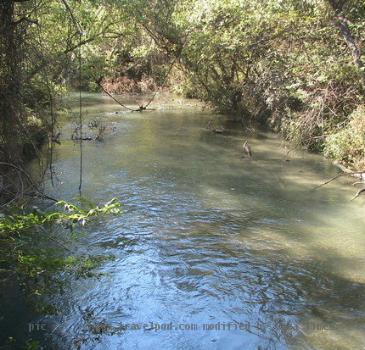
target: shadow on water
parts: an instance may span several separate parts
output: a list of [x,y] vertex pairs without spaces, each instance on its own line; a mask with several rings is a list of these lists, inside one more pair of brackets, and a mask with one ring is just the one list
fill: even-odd
[[[335,174],[337,170],[320,157],[295,151],[288,155],[278,137],[269,133],[250,136],[238,130],[227,130],[226,135],[213,134],[204,128],[212,115],[191,110],[156,111],[144,114],[128,113],[118,116],[108,114],[115,106],[95,101],[89,107],[117,124],[117,132],[102,143],[85,143],[85,195],[96,200],[104,200],[116,196],[124,203],[124,213],[121,217],[106,218],[89,228],[89,234],[72,245],[80,253],[114,255],[115,259],[102,265],[99,278],[73,280],[65,294],[53,296],[61,314],[40,319],[48,328],[41,336],[48,347],[58,349],[299,349],[355,349],[365,345],[365,246],[363,201],[348,202],[354,191],[338,181],[313,192],[314,187]],[[78,148],[66,139],[55,155],[55,166],[64,184],[49,189],[51,193],[67,199],[73,196],[77,187]],[[242,140],[248,138],[254,153],[253,160],[242,158]]]

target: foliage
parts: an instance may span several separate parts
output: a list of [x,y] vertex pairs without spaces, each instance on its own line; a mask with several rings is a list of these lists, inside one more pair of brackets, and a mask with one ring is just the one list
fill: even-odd
[[350,115],[350,122],[337,132],[328,136],[325,142],[324,154],[329,157],[341,161],[347,165],[349,165],[358,169],[365,169],[365,110],[364,106],[360,106]]
[[[45,297],[54,291],[63,289],[67,280],[67,276],[72,276],[76,278],[99,277],[94,271],[101,263],[114,257],[107,255],[82,255],[74,253],[68,249],[64,242],[67,235],[59,228],[67,228],[73,233],[77,225],[80,229],[93,218],[111,214],[116,215],[121,213],[120,204],[115,198],[101,206],[94,206],[84,199],[80,198],[81,207],[61,200],[57,205],[62,209],[49,212],[41,212],[38,208],[28,213],[2,216],[0,220],[1,264],[9,274],[16,273],[18,281],[25,291],[34,311],[45,314],[58,312],[54,305],[50,304]],[[81,234],[71,234],[72,240]],[[53,232],[57,232],[56,237]]]
[[[176,91],[205,100],[222,112],[229,113],[244,121],[254,121],[270,125],[286,137],[311,150],[322,150],[327,136],[337,132],[337,125],[347,126],[351,119],[350,114],[364,103],[365,73],[361,49],[364,45],[365,3],[359,0],[266,0],[262,1],[224,0],[191,1],[183,0],[133,0],[43,1],[30,0],[19,2],[10,1],[15,7],[10,19],[17,24],[12,36],[5,36],[7,27],[2,27],[1,48],[13,47],[13,52],[3,55],[0,76],[3,81],[9,80],[8,72],[16,72],[18,78],[14,80],[21,89],[12,96],[4,96],[0,110],[13,110],[13,114],[4,113],[9,125],[13,124],[20,138],[29,145],[20,125],[27,119],[26,107],[42,122],[43,128],[54,128],[54,119],[49,111],[57,102],[56,96],[63,93],[69,86],[97,91],[99,87],[96,81],[104,81],[106,89],[118,92],[143,90],[146,85],[154,88],[162,85],[170,63],[176,59],[175,69],[170,73],[170,86]],[[14,133],[3,126],[3,144],[11,144]],[[79,54],[82,58],[81,82],[79,75]],[[18,56],[16,68],[11,59],[12,54]],[[22,18],[30,19],[18,22]],[[9,90],[9,85],[2,90]],[[14,119],[15,114],[21,118]]]
[[[312,0],[308,1],[286,0],[244,1],[240,0],[181,1],[171,1],[157,0],[152,2],[140,0],[132,2],[115,2],[124,8],[151,37],[159,48],[179,59],[179,66],[184,73],[181,82],[182,86],[175,88],[188,96],[200,98],[210,103],[222,112],[233,114],[239,119],[267,124],[282,132],[285,137],[313,151],[322,151],[327,136],[337,132],[337,125],[347,126],[351,119],[350,114],[363,104],[365,73],[360,48],[364,45],[365,11],[364,2],[355,0],[335,1]],[[353,165],[358,164],[361,154],[357,151]]]
[[[362,0],[108,0],[46,0],[0,1],[0,162],[18,165],[23,163],[25,156],[38,154],[38,149],[48,136],[52,145],[60,105],[59,98],[69,89],[80,88],[99,92],[99,82],[110,83],[110,89],[119,92],[127,92],[126,84],[142,92],[144,86],[162,87],[169,72],[169,87],[190,97],[202,99],[221,112],[228,113],[245,122],[259,122],[281,132],[284,137],[312,151],[323,151],[326,156],[344,163],[354,169],[364,169],[365,149],[365,109],[364,105],[365,67],[362,52],[365,42],[365,4]],[[43,295],[55,272],[66,271],[81,277],[90,276],[94,267],[108,257],[76,256],[65,252],[55,240],[56,249],[45,249],[38,240],[40,230],[46,228],[49,234],[54,227],[81,228],[87,221],[99,215],[120,213],[119,203],[115,199],[102,206],[93,208],[58,202],[63,211],[42,212],[38,209],[21,214],[10,214],[0,218],[0,239],[4,260],[10,269],[15,266],[20,279],[27,279],[33,296]],[[29,343],[28,348],[37,348],[37,343]],[[115,81],[124,86],[115,90]],[[38,308],[46,312],[47,304]],[[97,136],[102,137],[102,125]],[[173,61],[175,69],[168,69]]]
[[120,204],[116,198],[114,198],[102,206],[101,207],[97,206],[94,208],[88,210],[64,201],[60,201],[56,204],[63,207],[65,211],[56,211],[47,213],[43,213],[36,209],[32,213],[21,215],[13,215],[5,216],[0,219],[0,237],[16,233],[20,233],[33,227],[39,225],[50,225],[54,223],[63,224],[69,224],[73,226],[77,223],[84,226],[87,220],[100,215],[113,214],[120,214]]

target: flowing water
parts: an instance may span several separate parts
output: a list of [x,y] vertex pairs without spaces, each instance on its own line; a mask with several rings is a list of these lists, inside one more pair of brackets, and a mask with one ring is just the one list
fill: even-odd
[[[106,97],[86,95],[84,112],[86,123],[96,118],[102,120],[107,128],[104,142],[83,142],[83,196],[98,202],[117,197],[123,204],[123,215],[103,218],[87,228],[89,233],[69,245],[76,254],[107,255],[114,256],[96,269],[100,276],[74,279],[62,294],[56,293],[53,300],[61,311],[58,315],[41,317],[37,322],[46,326],[31,331],[40,333],[46,349],[239,349],[365,349],[365,200],[350,201],[355,191],[348,179],[341,179],[318,189],[313,188],[336,174],[338,170],[320,156],[288,150],[278,136],[266,132],[243,131],[238,124],[232,124],[184,101],[160,101],[156,110],[142,113],[127,113]],[[62,145],[55,148],[54,167],[57,173],[54,188],[47,184],[49,193],[69,200],[76,196],[79,183],[79,145],[70,140],[73,124],[66,122],[62,131]],[[226,129],[223,135],[206,130],[206,125],[213,116],[216,125],[224,125]],[[248,139],[253,151],[253,159],[242,158],[242,142]],[[85,134],[93,132],[85,127]]]

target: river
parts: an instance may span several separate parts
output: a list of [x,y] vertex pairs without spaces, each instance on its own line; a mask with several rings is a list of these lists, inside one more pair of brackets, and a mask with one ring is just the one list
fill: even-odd
[[[58,315],[43,316],[34,321],[41,329],[32,328],[35,337],[40,338],[47,349],[225,349],[364,349],[365,342],[365,202],[362,198],[350,201],[355,192],[350,179],[340,179],[318,189],[313,188],[338,173],[337,169],[320,156],[292,150],[275,134],[252,130],[245,131],[239,126],[200,108],[190,101],[166,99],[152,105],[156,110],[140,113],[126,112],[106,96],[84,94],[84,111],[85,124],[94,119],[102,120],[107,129],[103,142],[83,142],[83,196],[98,203],[116,197],[123,203],[123,214],[100,219],[86,228],[87,234],[68,244],[74,254],[109,255],[113,257],[96,268],[97,277],[75,278],[62,293],[54,293],[52,301],[61,311]],[[79,181],[79,145],[70,140],[73,124],[66,120],[62,129],[62,144],[54,152],[55,185],[46,182],[47,193],[69,200],[77,196]],[[224,134],[215,134],[205,128],[211,117],[226,128]],[[253,159],[242,157],[242,144],[247,139],[252,147]],[[92,133],[85,125],[85,134]]]

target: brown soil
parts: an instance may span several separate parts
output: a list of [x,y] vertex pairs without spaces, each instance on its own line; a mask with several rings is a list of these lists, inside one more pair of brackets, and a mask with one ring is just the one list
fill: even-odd
[[116,94],[135,93],[147,93],[156,91],[158,87],[152,78],[147,76],[142,76],[142,80],[137,80],[131,79],[125,76],[122,76],[114,78],[109,77],[103,79],[101,83],[103,87],[107,92]]

